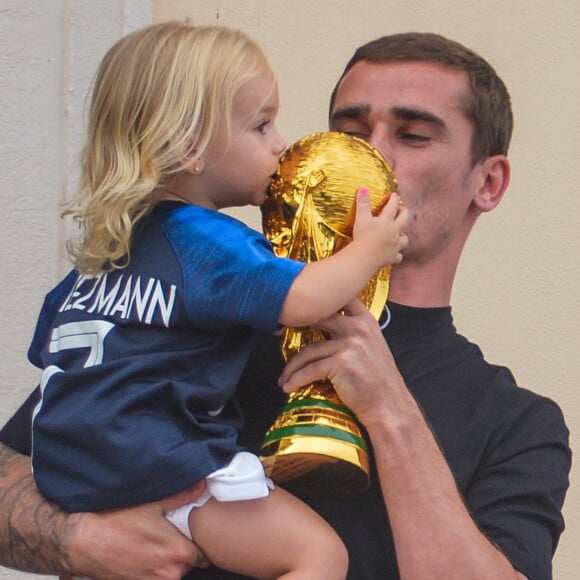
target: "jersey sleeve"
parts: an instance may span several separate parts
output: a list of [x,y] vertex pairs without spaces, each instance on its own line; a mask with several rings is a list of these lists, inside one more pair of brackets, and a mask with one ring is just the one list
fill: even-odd
[[197,216],[198,208],[187,208],[173,214],[167,225],[167,233],[182,267],[186,308],[193,322],[204,327],[217,329],[230,324],[245,325],[269,332],[276,330],[282,307],[292,284],[306,264],[274,256],[270,242],[264,236],[231,217],[215,212],[211,219],[191,219],[190,215]]
[[[539,396],[533,396],[527,405],[515,405],[506,399],[502,419],[503,426],[489,443],[487,455],[465,495],[465,500],[469,510],[482,531],[506,556],[515,568],[532,580],[548,580],[552,578],[551,562],[564,526],[561,510],[569,484],[569,473],[571,465],[571,452],[569,446],[569,433],[559,406],[550,400]],[[528,393],[522,389],[514,389]]]

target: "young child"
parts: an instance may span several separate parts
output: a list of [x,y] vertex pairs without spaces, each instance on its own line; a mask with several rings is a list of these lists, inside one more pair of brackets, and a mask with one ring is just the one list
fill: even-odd
[[408,217],[394,194],[378,217],[372,217],[368,195],[358,194],[353,242],[330,259],[307,265],[275,257],[265,237],[217,210],[231,206],[260,205],[285,145],[274,124],[279,107],[276,80],[261,49],[241,32],[219,27],[195,27],[178,23],[165,23],[142,29],[120,40],[105,56],[95,81],[79,192],[67,213],[80,223],[82,234],[71,250],[76,268],[46,298],[29,354],[31,361],[42,367],[42,398],[33,420],[33,471],[40,492],[70,512],[104,510],[159,500],[206,480],[208,489],[201,499],[167,515],[219,567],[253,577],[332,579],[346,576],[347,552],[336,534],[318,515],[282,489],[272,489],[257,457],[238,448],[237,437],[241,419],[234,393],[257,331],[274,332],[280,325],[303,326],[332,314],[354,297],[381,266],[399,262],[407,238],[401,235]]

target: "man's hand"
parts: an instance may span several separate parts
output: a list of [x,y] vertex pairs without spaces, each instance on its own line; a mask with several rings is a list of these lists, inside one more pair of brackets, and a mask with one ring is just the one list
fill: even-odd
[[158,504],[149,504],[144,506],[99,514],[78,514],[69,517],[77,519],[76,532],[71,537],[69,542],[71,566],[75,571],[75,575],[60,576],[61,580],[72,580],[81,576],[93,580],[130,580],[134,579],[165,580],[178,580],[194,567],[207,567],[211,564],[200,550],[165,520]]
[[332,339],[307,345],[288,362],[279,380],[279,384],[284,388],[285,392],[290,392],[313,381],[327,378],[331,380],[339,396],[346,406],[352,410],[363,424],[381,410],[385,412],[396,403],[398,396],[409,397],[408,392],[394,362],[393,358],[376,321],[357,298],[344,307],[344,315],[337,314],[319,322],[313,327],[326,333]]
[[105,512],[97,514],[80,514],[69,516],[78,519],[70,539],[69,552],[72,566],[76,573],[91,577],[96,580],[165,579],[178,580],[193,567],[207,567],[209,562],[196,546],[165,519],[164,513],[196,498],[203,490],[203,486],[179,494],[161,502],[130,508]]

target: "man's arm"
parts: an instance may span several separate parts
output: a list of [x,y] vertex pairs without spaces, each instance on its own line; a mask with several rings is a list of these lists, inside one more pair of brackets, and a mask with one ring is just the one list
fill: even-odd
[[195,546],[166,521],[163,513],[197,497],[199,490],[190,490],[163,502],[97,514],[66,514],[53,504],[49,503],[38,493],[31,474],[30,459],[0,443],[0,564],[20,570],[43,574],[88,576],[95,579],[179,579],[195,565],[204,567],[208,564]]
[[524,578],[478,528],[465,506],[446,461],[419,407],[407,388],[377,325],[361,303],[354,301],[345,311],[345,316],[334,316],[315,327],[330,334],[332,339],[311,345],[293,357],[280,379],[286,391],[324,377],[330,378],[343,402],[355,413],[368,432],[372,443],[382,491],[392,530],[401,578],[486,578],[509,579]]
[[45,501],[38,493],[31,474],[30,461],[27,457],[21,455],[0,443],[0,563],[4,566],[37,573],[65,574],[72,571],[70,563],[63,548],[78,522],[78,518],[69,518],[55,506]]

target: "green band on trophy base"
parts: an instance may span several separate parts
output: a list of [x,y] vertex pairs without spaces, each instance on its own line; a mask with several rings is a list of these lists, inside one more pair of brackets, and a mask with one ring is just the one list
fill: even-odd
[[363,439],[343,430],[328,426],[324,426],[319,424],[313,424],[309,425],[299,425],[284,427],[280,428],[266,436],[262,445],[262,451],[265,455],[269,444],[276,444],[281,439],[293,436],[303,436],[331,438],[353,445],[360,447],[361,451],[368,452],[366,443]]

